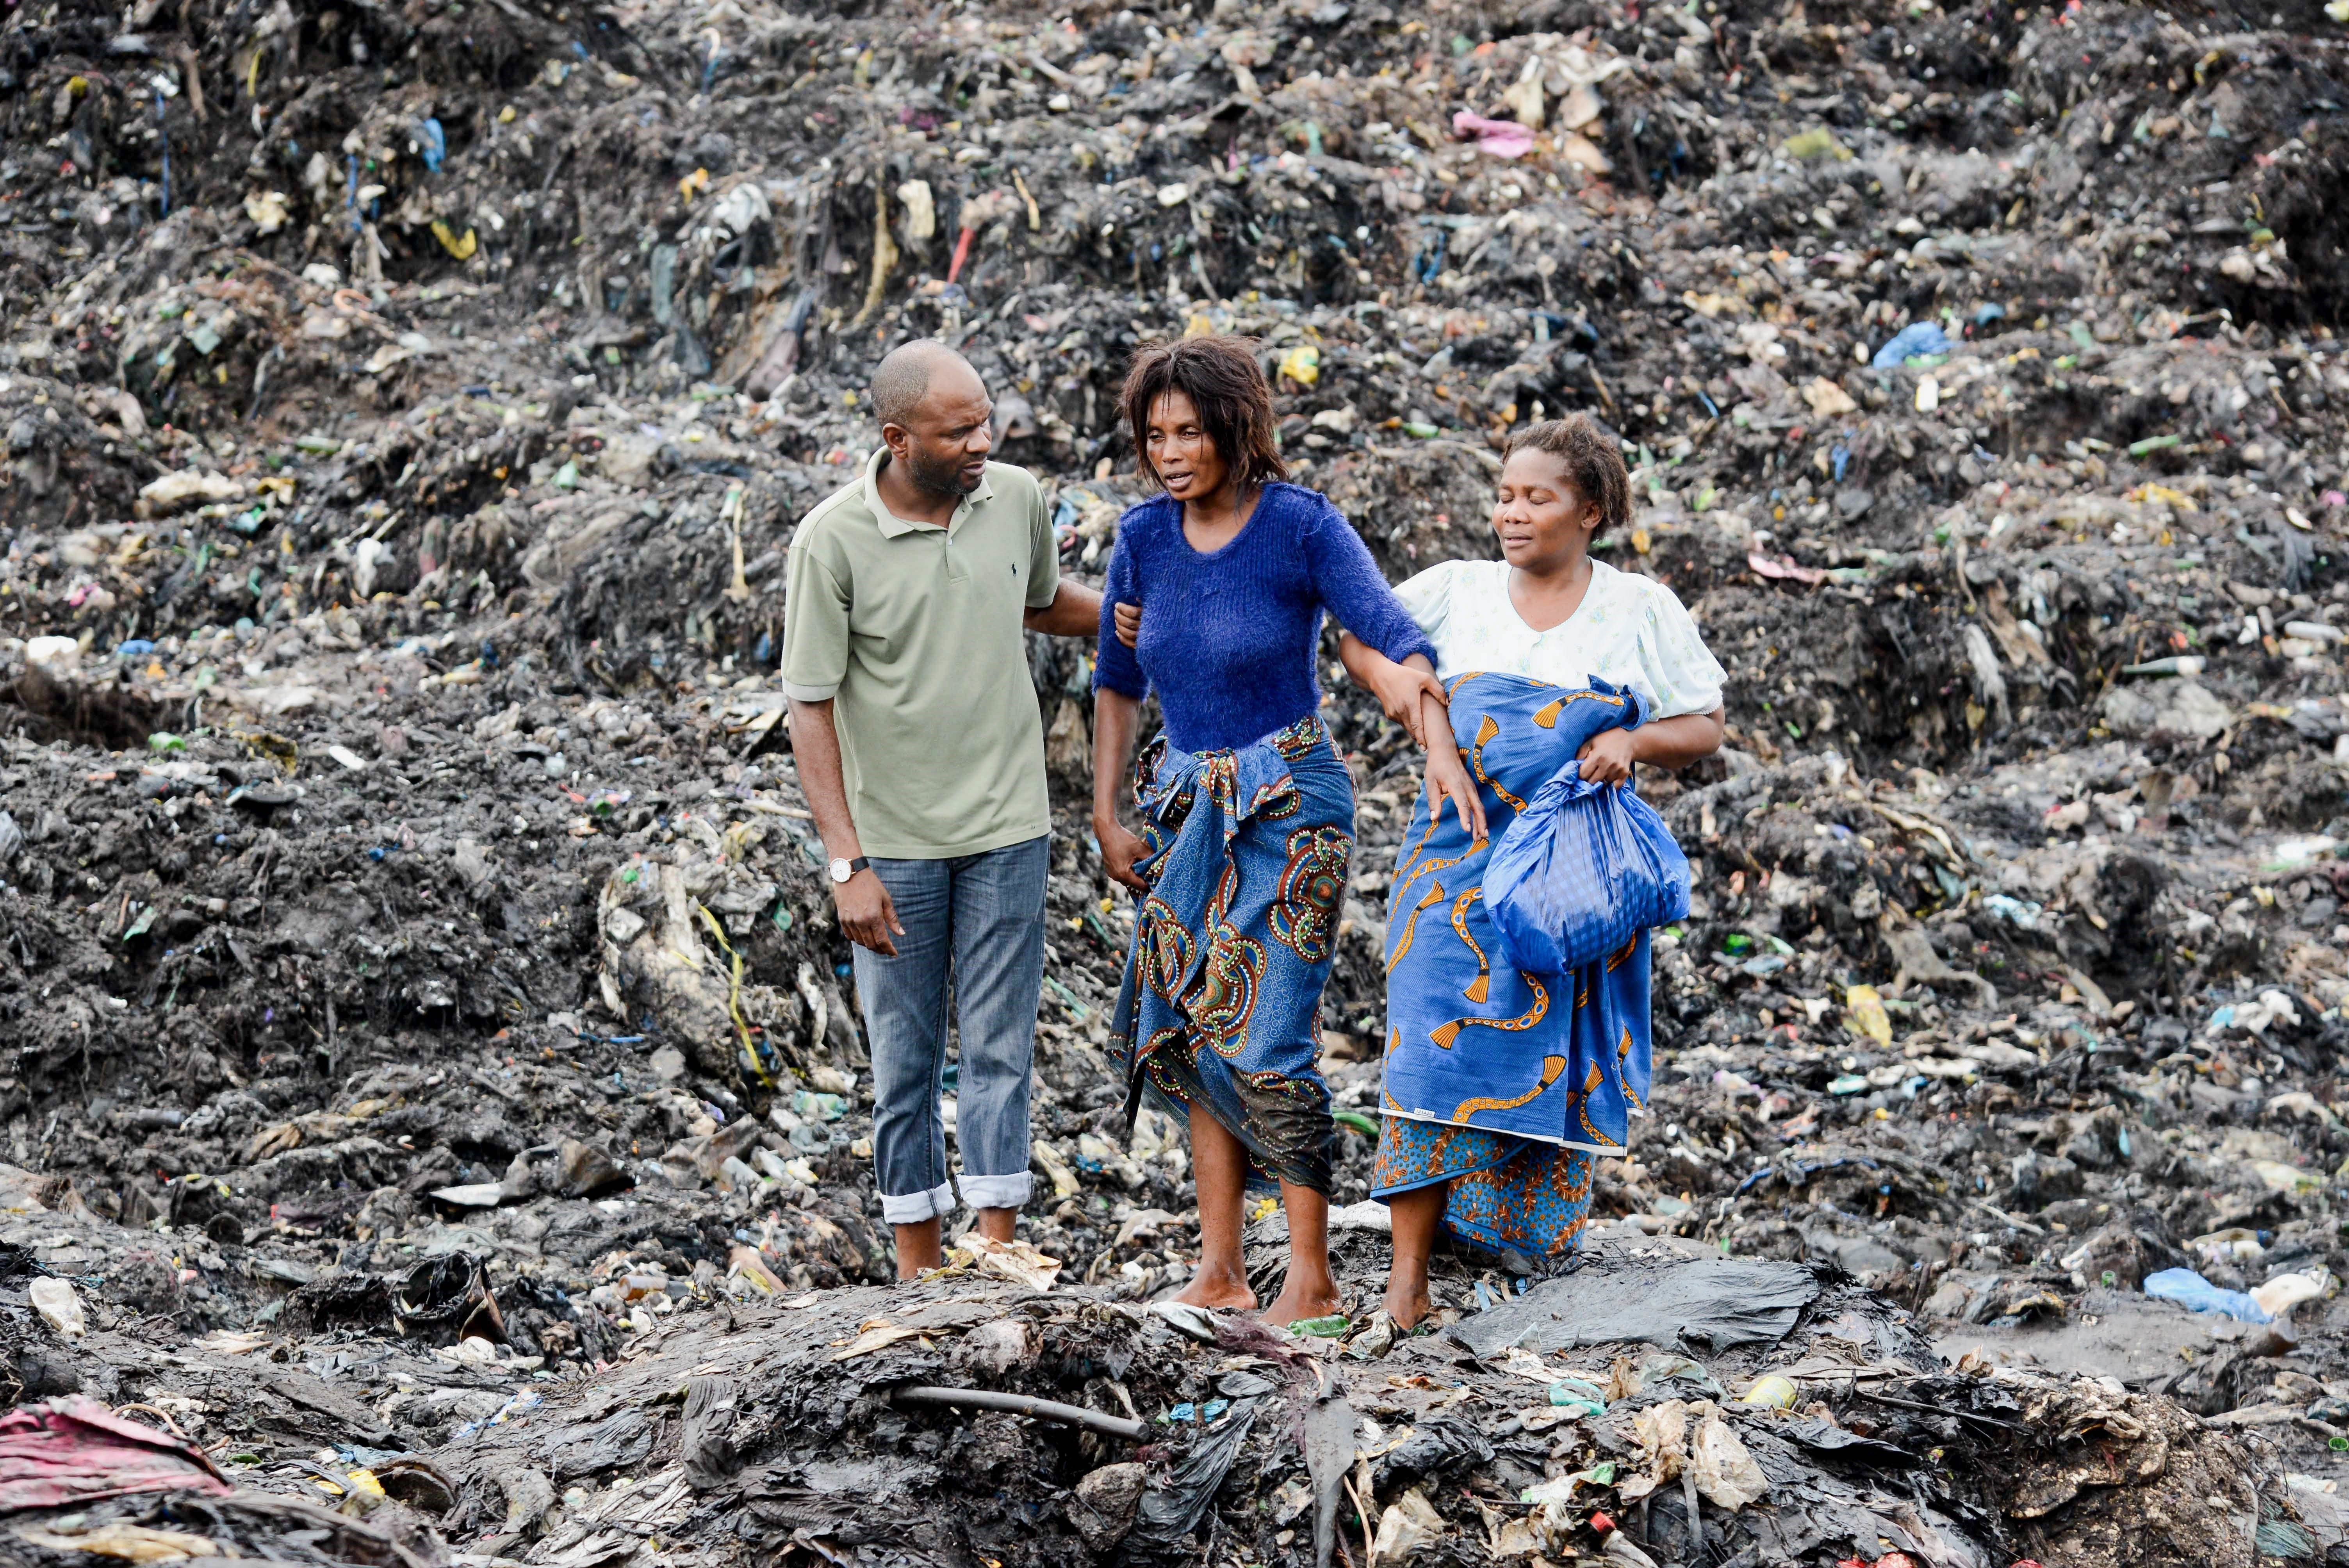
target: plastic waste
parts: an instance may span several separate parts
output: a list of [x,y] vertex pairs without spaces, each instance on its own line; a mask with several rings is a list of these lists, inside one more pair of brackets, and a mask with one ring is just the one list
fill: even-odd
[[1691,878],[1688,861],[1661,817],[1630,788],[1597,785],[1581,779],[1578,762],[1569,762],[1537,792],[1501,836],[1491,855],[1484,881],[1487,905],[1509,960],[1521,969],[1547,974],[1564,974],[1607,956],[1646,930],[1688,916]]
[[2268,1324],[2275,1316],[2249,1294],[2226,1290],[2213,1284],[2193,1270],[2171,1267],[2148,1275],[2143,1281],[2144,1294],[2156,1298],[2172,1301],[2198,1313],[2218,1313],[2247,1323]]
[[1872,368],[1898,368],[1911,357],[1948,353],[1950,346],[1947,335],[1938,324],[1930,321],[1914,323],[1903,328],[1877,350],[1871,360]]
[[2288,1315],[2293,1308],[2304,1302],[2323,1298],[2333,1283],[2328,1271],[2319,1268],[2311,1273],[2289,1273],[2274,1276],[2247,1294],[2273,1318],[2281,1319]]
[[1798,1396],[1795,1384],[1782,1375],[1770,1374],[1755,1379],[1740,1398],[1739,1402],[1748,1405],[1785,1409],[1792,1408]]
[[1846,1006],[1850,1026],[1857,1033],[1879,1046],[1889,1046],[1891,1041],[1891,1027],[1889,1018],[1879,994],[1873,986],[1862,985],[1849,987],[1846,993]]
[[1262,1402],[1259,1398],[1236,1401],[1222,1421],[1206,1429],[1202,1437],[1170,1471],[1153,1482],[1139,1504],[1129,1546],[1135,1551],[1169,1552],[1186,1538],[1210,1508],[1254,1426]]
[[1743,1344],[1776,1342],[1791,1329],[1800,1310],[1819,1295],[1818,1277],[1804,1264],[1771,1260],[1703,1256],[1660,1268],[1613,1267],[1598,1262],[1538,1284],[1488,1312],[1464,1316],[1450,1336],[1482,1357],[1517,1345],[1537,1355],[1581,1346],[1639,1340],[1664,1347],[1702,1346],[1716,1351]]
[[72,1339],[82,1337],[87,1332],[86,1315],[78,1294],[69,1281],[55,1278],[40,1278],[31,1281],[27,1290],[28,1299],[41,1318],[62,1337]]
[[1554,1407],[1577,1410],[1583,1415],[1594,1417],[1605,1413],[1607,1403],[1603,1391],[1596,1385],[1578,1378],[1564,1378],[1550,1384],[1548,1390],[1549,1403]]
[[1529,128],[1516,121],[1490,119],[1462,109],[1454,113],[1452,125],[1456,135],[1475,138],[1480,151],[1499,158],[1512,160],[1525,156],[1533,148],[1533,133]]

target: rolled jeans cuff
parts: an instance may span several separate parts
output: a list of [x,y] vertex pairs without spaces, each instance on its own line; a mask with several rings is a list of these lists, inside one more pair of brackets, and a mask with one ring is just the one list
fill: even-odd
[[993,1175],[978,1175],[966,1172],[958,1179],[963,1200],[976,1209],[1021,1209],[1028,1202],[1032,1192],[1032,1173],[1024,1171],[1013,1174]]
[[885,1221],[893,1225],[915,1224],[951,1213],[956,1206],[955,1188],[950,1181],[925,1191],[904,1195],[883,1194],[882,1201]]

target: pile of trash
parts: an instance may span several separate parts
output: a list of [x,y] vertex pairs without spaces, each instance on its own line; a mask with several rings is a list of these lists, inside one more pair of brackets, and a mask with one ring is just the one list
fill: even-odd
[[[0,1525],[37,1559],[649,1562],[657,1549],[784,1560],[1570,1561],[2041,1564],[2314,1559],[2338,1548],[2349,1396],[2342,1378],[2349,841],[2349,388],[2339,207],[2349,26],[2323,5],[2182,17],[2105,3],[1978,12],[1508,3],[791,11],[771,4],[58,5],[0,22],[0,1441],[156,1484],[10,1497]],[[1392,577],[1495,549],[1484,519],[1508,429],[1579,409],[1623,438],[1639,504],[1604,558],[1671,585],[1729,669],[1729,748],[1686,776],[1643,779],[1695,869],[1691,918],[1657,938],[1657,1087],[1627,1158],[1600,1163],[1593,1262],[1551,1281],[1520,1259],[1439,1259],[1439,1332],[1387,1345],[1367,1332],[1387,1246],[1369,1194],[1389,868],[1418,787],[1409,739],[1330,668],[1327,715],[1357,777],[1359,845],[1325,1010],[1347,1322],[1299,1339],[1168,1309],[1198,1253],[1185,1136],[1125,1100],[1102,1047],[1131,916],[1083,827],[1091,659],[1076,643],[1030,641],[1061,825],[1055,841],[1030,1212],[1018,1250],[899,1293],[869,1172],[870,1064],[775,675],[792,527],[873,450],[870,368],[911,335],[956,343],[995,394],[998,455],[1039,472],[1071,574],[1096,581],[1140,480],[1114,394],[1136,344],[1210,330],[1258,338],[1296,477],[1333,497]],[[1659,1330],[1666,1280],[1737,1279],[1739,1317]],[[1274,1283],[1278,1218],[1257,1215],[1250,1261]]]

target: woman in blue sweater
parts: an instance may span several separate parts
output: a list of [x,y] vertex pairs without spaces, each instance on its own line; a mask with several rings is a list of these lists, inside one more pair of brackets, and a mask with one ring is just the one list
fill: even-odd
[[[1445,736],[1430,646],[1345,519],[1319,493],[1283,482],[1269,388],[1246,340],[1199,336],[1140,351],[1122,396],[1143,467],[1166,491],[1122,517],[1103,595],[1096,696],[1093,824],[1109,874],[1137,893],[1135,929],[1112,1028],[1112,1049],[1128,1071],[1128,1116],[1146,1092],[1189,1120],[1203,1240],[1199,1267],[1180,1299],[1207,1306],[1254,1308],[1239,1242],[1245,1187],[1277,1181],[1288,1213],[1290,1264],[1285,1286],[1264,1316],[1280,1325],[1339,1310],[1325,1247],[1334,1125],[1318,1061],[1318,1004],[1330,972],[1353,834],[1351,779],[1319,717],[1315,662],[1324,611],[1392,663],[1390,709],[1422,716],[1413,733]],[[1156,692],[1164,727],[1137,760],[1133,782],[1141,833],[1120,823],[1116,799],[1144,696]],[[1475,796],[1455,748],[1443,746],[1430,760],[1430,790],[1462,811]],[[1135,647],[1118,640],[1117,604],[1146,604]]]

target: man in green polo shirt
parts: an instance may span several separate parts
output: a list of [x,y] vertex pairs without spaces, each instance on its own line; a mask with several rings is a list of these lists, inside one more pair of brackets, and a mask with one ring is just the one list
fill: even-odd
[[957,1131],[963,1191],[983,1235],[1007,1242],[1030,1192],[1029,1101],[1033,1039],[1041,982],[1050,828],[1039,701],[1029,671],[1022,630],[1090,637],[1098,626],[1099,594],[1059,578],[1056,544],[1040,487],[1026,469],[990,461],[992,403],[973,366],[941,342],[925,339],[895,349],[875,371],[871,392],[884,442],[859,478],[802,519],[791,543],[782,671],[799,776],[823,841],[840,923],[850,939],[874,1064],[875,1171],[903,1279],[941,1264],[940,1218],[955,1207],[939,1108],[950,989],[960,1037]]

